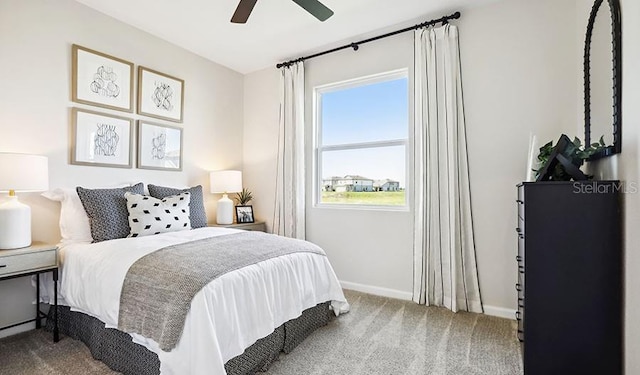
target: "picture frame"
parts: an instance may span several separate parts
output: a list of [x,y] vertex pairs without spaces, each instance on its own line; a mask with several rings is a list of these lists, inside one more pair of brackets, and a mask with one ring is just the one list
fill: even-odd
[[70,164],[77,165],[122,168],[132,168],[133,124],[132,119],[72,107]]
[[184,90],[184,80],[141,66],[138,66],[138,114],[165,120],[181,123],[183,122]]
[[84,104],[133,113],[133,106],[134,63],[78,45],[72,44],[72,101]]
[[238,224],[253,223],[255,222],[252,205],[237,205],[239,206],[235,206],[236,212],[236,220]]
[[182,128],[166,125],[154,123],[143,120],[138,120],[138,147],[137,168],[142,169],[177,171],[182,171],[183,161],[183,132]]

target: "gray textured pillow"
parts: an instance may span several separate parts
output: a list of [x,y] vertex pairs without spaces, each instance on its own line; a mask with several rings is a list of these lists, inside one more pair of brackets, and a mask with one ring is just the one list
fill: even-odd
[[149,193],[153,198],[162,199],[167,197],[185,192],[189,192],[191,196],[190,199],[190,219],[192,228],[199,228],[207,226],[207,219],[206,212],[204,207],[202,186],[200,185],[185,189],[166,187],[149,184],[148,187]]
[[76,188],[77,192],[89,219],[92,237],[94,243],[114,239],[127,237],[130,233],[130,229],[128,221],[128,212],[124,193],[129,192],[140,194],[144,194],[144,186],[142,182],[129,187],[108,189],[88,189],[80,187]]

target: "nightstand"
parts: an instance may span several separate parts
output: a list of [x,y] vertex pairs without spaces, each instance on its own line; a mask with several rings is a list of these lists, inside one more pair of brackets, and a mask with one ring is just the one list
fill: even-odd
[[259,231],[266,232],[266,227],[265,222],[255,222],[253,223],[244,223],[222,224],[208,224],[208,226],[213,227],[221,227],[238,229],[250,231]]
[[41,328],[41,319],[48,316],[39,310],[40,291],[39,276],[41,273],[52,272],[54,283],[54,302],[52,308],[54,308],[54,342],[58,342],[59,338],[57,308],[57,285],[58,277],[57,246],[39,242],[33,242],[31,246],[19,249],[5,250],[0,250],[0,281],[2,280],[33,275],[36,275],[36,318],[32,319],[0,328],[0,330],[11,328],[16,326],[35,321],[37,329]]

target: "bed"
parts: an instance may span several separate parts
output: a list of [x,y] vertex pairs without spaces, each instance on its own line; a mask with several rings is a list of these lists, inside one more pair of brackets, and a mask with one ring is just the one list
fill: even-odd
[[118,238],[95,243],[84,241],[63,241],[59,248],[61,271],[59,304],[63,306],[60,310],[62,333],[84,340],[96,358],[101,359],[112,368],[125,373],[148,374],[243,374],[266,368],[280,350],[287,352],[314,329],[326,322],[329,316],[347,312],[349,307],[336,276],[326,256],[315,252],[295,252],[262,260],[222,274],[208,283],[193,296],[176,345],[168,350],[162,338],[157,340],[134,332],[122,332],[121,299],[125,285],[129,279],[128,272],[143,259],[174,246],[182,246],[208,240],[239,238],[243,236],[243,231],[217,227],[201,227],[194,229],[133,238]]

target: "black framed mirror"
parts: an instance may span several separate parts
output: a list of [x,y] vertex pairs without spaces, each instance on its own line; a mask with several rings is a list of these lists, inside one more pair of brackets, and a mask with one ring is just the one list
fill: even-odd
[[[586,34],[584,53],[584,93],[585,127],[585,145],[598,142],[602,136],[607,147],[592,156],[589,160],[594,160],[613,155],[621,152],[622,140],[622,49],[621,20],[619,0],[595,0],[589,17]],[[602,6],[604,2],[609,6]]]

